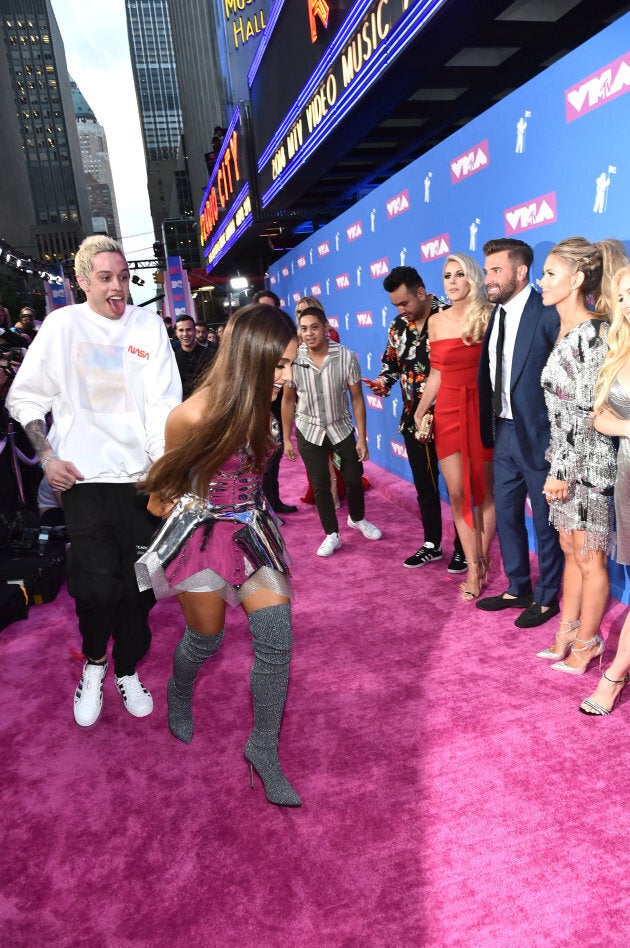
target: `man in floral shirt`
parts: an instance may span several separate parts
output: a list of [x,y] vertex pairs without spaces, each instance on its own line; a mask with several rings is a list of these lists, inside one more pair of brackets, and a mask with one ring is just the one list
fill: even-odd
[[[387,345],[382,358],[381,375],[369,385],[375,394],[387,396],[396,381],[400,382],[403,399],[403,408],[399,428],[404,440],[418,500],[424,532],[424,543],[419,550],[404,561],[404,567],[415,568],[442,558],[441,540],[442,536],[441,506],[438,485],[438,462],[433,441],[422,443],[415,438],[414,413],[424,389],[424,385],[430,370],[429,355],[427,349],[429,315],[439,309],[438,301],[426,292],[423,280],[414,267],[400,266],[393,269],[383,282],[383,286],[398,314],[389,327]],[[466,571],[466,561],[456,532],[454,553],[448,567],[448,572],[457,573]]]

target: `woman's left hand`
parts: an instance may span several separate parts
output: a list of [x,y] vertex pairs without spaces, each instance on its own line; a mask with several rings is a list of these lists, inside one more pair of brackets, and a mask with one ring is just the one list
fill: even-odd
[[162,501],[158,493],[152,492],[149,496],[147,507],[148,512],[154,516],[164,519],[168,517],[172,511],[176,503],[172,502],[166,504]]
[[543,493],[549,503],[555,500],[566,500],[568,496],[568,482],[548,477],[544,484]]

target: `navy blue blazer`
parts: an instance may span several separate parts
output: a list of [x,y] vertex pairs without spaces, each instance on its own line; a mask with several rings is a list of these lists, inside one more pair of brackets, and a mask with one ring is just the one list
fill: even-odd
[[[520,319],[515,344],[511,374],[510,396],[515,430],[523,456],[531,469],[539,471],[549,469],[544,455],[550,443],[550,426],[541,381],[542,371],[558,336],[560,321],[556,308],[543,305],[541,295],[532,288]],[[478,375],[480,406],[480,422],[482,442],[487,449],[494,446],[495,420],[493,406],[493,387],[490,377],[488,347],[494,321],[499,308],[496,304],[483,339]]]

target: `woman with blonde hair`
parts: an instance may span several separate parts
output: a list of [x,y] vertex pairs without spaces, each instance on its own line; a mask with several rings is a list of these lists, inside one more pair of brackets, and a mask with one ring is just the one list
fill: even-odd
[[[617,299],[608,335],[609,350],[597,380],[593,425],[602,434],[619,437],[615,489],[615,506],[617,522],[617,540],[616,561],[621,564],[630,564],[630,264],[617,271],[612,283],[612,293]],[[611,713],[627,682],[630,665],[630,611],[621,630],[617,652],[612,663],[604,673],[594,693],[582,702],[580,712],[592,716],[603,716]]]
[[602,280],[599,294],[594,300],[594,309],[596,313],[609,317],[614,310],[617,302],[618,290],[614,286],[615,278],[621,268],[625,266],[629,261],[625,246],[622,241],[615,238],[608,238],[599,242],[598,246],[602,253]]
[[590,662],[603,654],[604,642],[599,633],[609,591],[607,556],[613,533],[613,493],[616,465],[615,449],[611,438],[595,429],[592,423],[595,383],[608,351],[608,314],[595,314],[588,309],[587,300],[601,296],[602,282],[611,249],[605,244],[593,244],[581,236],[562,240],[553,248],[546,259],[540,283],[544,305],[555,305],[560,317],[560,333],[541,376],[550,422],[550,443],[547,453],[550,469],[543,490],[550,507],[549,520],[558,532],[564,558],[562,609],[558,632],[552,645],[537,656],[554,661],[554,670],[576,675],[585,673]]
[[492,451],[482,447],[480,433],[477,373],[482,341],[492,308],[486,297],[482,271],[473,259],[463,254],[451,254],[445,262],[443,273],[444,288],[451,305],[430,317],[428,331],[431,365],[425,388],[414,417],[421,441],[428,436],[422,434],[423,419],[435,401],[434,428],[437,455],[449,495],[453,520],[463,547],[467,564],[467,579],[461,586],[463,600],[469,602],[477,598],[487,579],[490,543],[495,529],[495,512],[492,488]]
[[254,656],[250,679],[255,723],[244,749],[253,788],[253,769],[261,776],[268,802],[286,806],[300,806],[300,798],[285,776],[276,751],[287,691],[292,643],[291,588],[285,546],[263,492],[262,479],[267,458],[274,449],[269,412],[270,403],[292,379],[292,367],[297,351],[295,327],[287,314],[270,305],[252,304],[238,310],[229,320],[217,356],[193,395],[170,413],[166,424],[166,453],[151,468],[140,488],[150,492],[149,510],[159,516],[171,515],[148,549],[135,566],[141,588],[153,587],[157,599],[177,594],[185,622],[184,635],[174,651],[173,674],[168,684],[168,722],[173,735],[189,744],[193,733],[192,699],[194,682],[203,663],[217,652],[223,637],[226,605],[241,605],[248,618]]

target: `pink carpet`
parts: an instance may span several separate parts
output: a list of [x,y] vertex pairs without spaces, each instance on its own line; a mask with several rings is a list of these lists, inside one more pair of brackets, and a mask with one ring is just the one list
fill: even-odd
[[[385,530],[382,542],[368,542],[342,524],[343,548],[327,561],[314,556],[322,534],[312,506],[286,518],[285,534],[295,562],[295,648],[289,699],[281,736],[281,758],[304,803],[300,810],[282,810],[266,803],[260,782],[250,791],[242,749],[252,721],[247,676],[252,655],[243,613],[230,613],[224,645],[200,675],[194,701],[196,732],[190,747],[177,742],[167,729],[165,691],[173,648],[183,627],[176,602],[161,603],[152,613],[153,645],[140,670],[155,699],[155,713],[140,721],[127,715],[108,672],[102,717],[92,729],[80,730],[72,719],[72,697],[80,672],[75,615],[66,591],[0,634],[2,820],[0,942],[5,946],[119,948],[129,946],[346,948],[372,946],[627,946],[630,897],[627,884],[628,784],[626,761],[630,708],[627,696],[609,719],[591,720],[577,713],[580,700],[594,688],[598,673],[594,667],[582,678],[557,674],[534,653],[552,640],[554,623],[526,633],[512,626],[516,613],[490,616],[461,601],[445,561],[417,570],[404,570],[401,561],[421,544],[421,534],[411,486],[368,465],[367,516]],[[301,465],[283,461],[281,477],[285,502],[297,500],[306,483]],[[626,608],[613,604],[606,618],[606,664],[612,655]],[[490,592],[501,592],[505,582],[495,567]],[[450,556],[452,528],[447,522],[445,556]]]

